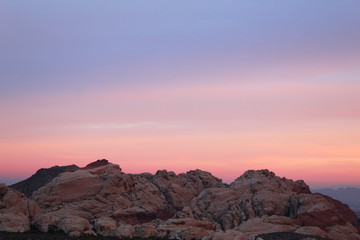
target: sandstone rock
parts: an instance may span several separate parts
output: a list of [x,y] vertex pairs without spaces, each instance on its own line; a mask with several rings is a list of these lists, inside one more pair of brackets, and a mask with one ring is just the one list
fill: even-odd
[[28,213],[31,221],[35,219],[36,217],[41,215],[42,213],[41,209],[40,208],[35,201],[31,200],[28,200],[27,204],[28,208]]
[[190,205],[192,212],[193,216],[197,219],[202,220],[206,220],[219,223],[223,230],[231,229],[235,226],[237,226],[243,221],[247,219],[243,202],[239,199],[241,195],[241,192],[232,189],[224,188],[210,188],[203,191],[197,198],[193,199]]
[[265,222],[272,223],[272,224],[289,225],[296,226],[296,224],[297,222],[293,219],[289,217],[285,216],[271,215],[273,216],[266,217],[268,216],[263,216],[262,219]]
[[357,229],[352,226],[351,224],[347,223],[347,224],[340,226],[342,225],[335,225],[328,228],[327,234],[326,236],[331,239],[338,240],[346,239],[347,240],[360,240],[360,236],[358,233]]
[[34,220],[32,224],[40,231],[43,232],[48,232],[49,228],[49,225],[53,224],[49,216],[45,214],[40,214],[42,215],[37,216]]
[[0,196],[2,196],[6,194],[8,190],[5,184],[1,183],[0,186]]
[[30,230],[30,225],[29,218],[23,215],[24,214],[8,213],[1,213],[0,216],[0,231],[13,232],[25,232],[29,230]]
[[[43,204],[43,202],[55,204],[62,201],[68,202],[73,201],[79,201],[84,200],[88,197],[92,196],[100,192],[102,188],[103,179],[98,174],[93,174],[88,170],[79,170],[72,172],[66,172],[61,174],[52,181],[47,185],[35,192],[34,191],[35,196],[34,197],[38,203]],[[49,192],[50,195],[42,195],[38,194],[39,191],[44,192]]]
[[194,217],[192,211],[192,210],[189,206],[185,206],[182,210],[183,211],[180,211],[176,212],[174,216],[172,217],[175,218],[192,218]]
[[161,223],[157,227],[159,237],[167,237],[171,239],[200,239],[203,237],[208,235],[209,230],[213,230],[214,226],[212,222],[206,221],[202,221],[191,218],[180,218],[176,219],[170,219]]
[[122,173],[118,165],[108,164],[97,166],[96,164],[71,172],[66,172],[61,174],[48,184],[34,193],[33,197],[50,218],[53,222],[52,225],[57,225],[59,220],[59,216],[73,213],[89,221],[93,218],[99,218],[103,216],[110,216],[117,222],[124,224],[139,224],[150,222],[155,219],[168,219],[174,216],[178,208],[189,204],[191,199],[195,197],[205,188],[210,187],[222,186],[221,180],[214,177],[209,173],[198,170],[178,175],[167,171],[158,172],[157,175],[145,174],[126,174]]
[[30,225],[33,220],[41,214],[41,210],[35,202],[27,199],[25,195],[13,189],[9,188],[8,189],[3,183],[0,187],[1,194],[0,199],[0,231],[15,232],[24,232],[30,230]]
[[[208,231],[204,230],[206,229],[190,226],[185,228],[180,231],[174,231],[171,233],[177,233],[175,238],[178,239],[188,240],[197,239],[201,239],[206,236],[208,235]],[[170,234],[170,237],[172,237],[172,234]]]
[[279,177],[267,170],[247,171],[230,185],[225,184],[207,172],[197,170],[177,175],[173,172],[162,170],[153,175],[149,173],[139,174],[124,174],[119,166],[101,160],[76,171],[62,173],[45,186],[34,192],[33,197],[42,210],[42,215],[34,202],[23,200],[16,200],[16,194],[9,191],[1,198],[7,200],[2,209],[16,209],[31,221],[41,230],[46,231],[50,225],[63,230],[73,236],[85,234],[94,234],[90,222],[97,234],[108,236],[151,238],[152,237],[167,237],[175,239],[230,239],[247,240],[261,233],[288,232],[310,233],[319,236],[331,236],[335,239],[342,234],[344,240],[358,239],[357,226],[351,211],[343,204],[325,196],[310,193],[308,186],[302,181],[294,181]]
[[248,171],[232,183],[229,188],[210,188],[203,191],[197,198],[193,199],[191,203],[192,213],[195,218],[200,219],[204,218],[219,223],[223,230],[231,229],[241,224],[241,223],[257,216],[274,215],[285,216],[289,216],[290,200],[300,192],[309,192],[308,187],[304,186],[304,182],[295,182],[277,177],[272,173],[266,170],[259,171]]
[[94,220],[94,226],[97,234],[99,234],[105,236],[112,236],[116,235],[117,225],[115,221],[112,218],[108,217],[101,217],[99,218]]
[[40,169],[33,175],[30,178],[9,186],[11,188],[15,189],[29,197],[33,194],[32,193],[48,183],[54,178],[58,176],[60,173],[74,170],[79,168],[75,165],[71,165],[67,166],[60,166],[62,167],[56,166],[45,169],[44,168]]
[[201,239],[206,236],[209,235],[209,231],[205,229],[208,226],[199,225],[202,227],[191,226],[189,221],[187,225],[186,223],[180,224],[180,222],[176,222],[177,223],[173,224],[174,222],[168,222],[167,220],[167,222],[158,226],[157,229],[159,233],[158,236],[161,237],[166,237],[172,239]]
[[57,227],[70,235],[68,236],[74,237],[78,237],[82,235],[95,235],[95,233],[91,230],[91,226],[89,222],[85,219],[77,216],[70,216],[63,217],[59,222],[57,226],[59,226]]
[[[281,178],[277,176],[272,172],[266,169],[264,170],[249,170],[247,171],[233,182],[230,187],[234,189],[248,189],[254,192],[268,190],[268,191],[283,192],[294,192],[298,194],[303,193],[307,194],[311,193],[308,186],[304,182],[300,180],[295,182],[291,180],[285,178]],[[267,185],[265,190],[264,185]]]
[[123,238],[133,238],[135,233],[135,227],[133,225],[125,224],[121,224],[117,229],[115,235],[116,236]]
[[149,223],[147,223],[140,225],[136,225],[135,228],[134,237],[145,238],[153,237],[157,235],[158,232],[157,231],[153,225]]
[[165,197],[168,203],[174,208],[179,210],[188,205],[193,198],[197,196],[200,192],[207,188],[223,187],[224,185],[221,180],[211,175],[210,173],[199,170],[189,171],[185,174],[181,174],[177,175],[173,172],[168,172],[165,170],[157,171],[156,176],[148,176],[155,185],[161,190]]
[[325,238],[327,234],[326,233],[326,232],[318,227],[312,226],[307,226],[299,228],[294,232],[299,234],[310,235],[317,236]]
[[110,164],[108,160],[104,159],[100,159],[94,162],[90,163],[83,168],[81,169],[88,169],[97,168],[101,166],[105,166]]
[[329,197],[318,194],[305,194],[300,194],[297,198],[298,206],[294,208],[297,209],[297,213],[296,220],[299,225],[308,226],[314,226],[318,227],[327,233],[327,236],[333,239],[337,239],[338,236],[343,235],[342,239],[351,239],[355,237],[351,236],[353,233],[358,236],[357,221],[355,222],[356,215],[350,210],[348,206],[341,203]]
[[261,218],[253,218],[243,223],[238,227],[234,228],[243,234],[249,237],[253,237],[259,234],[277,232],[291,232],[295,231],[297,227],[295,226],[289,225],[275,224],[265,220]]
[[207,230],[213,230],[214,226],[215,225],[211,222],[207,221],[202,221],[191,218],[182,218],[178,219],[171,219],[167,220],[164,224],[169,225],[177,225],[190,226],[200,228]]
[[208,232],[208,235],[203,237],[202,240],[249,240],[249,237],[248,237],[240,232],[235,230],[228,230],[224,232],[220,231],[214,232]]
[[[181,213],[177,213],[176,216],[192,216],[197,219],[211,221],[215,223],[215,229],[220,229],[225,230],[236,229],[246,235],[258,233],[264,233],[278,231],[294,231],[301,226],[314,226],[320,229],[317,233],[323,236],[323,233],[329,231],[329,227],[337,225],[345,226],[348,223],[356,226],[354,215],[348,207],[331,198],[316,194],[311,194],[308,187],[301,181],[294,181],[278,177],[274,174],[266,170],[258,171],[247,171],[230,185],[230,188],[209,188],[200,193],[198,197],[193,199],[190,204],[191,215],[188,210]],[[258,219],[254,227],[248,224],[253,223],[254,219]],[[350,235],[343,229],[341,230],[343,235]]]

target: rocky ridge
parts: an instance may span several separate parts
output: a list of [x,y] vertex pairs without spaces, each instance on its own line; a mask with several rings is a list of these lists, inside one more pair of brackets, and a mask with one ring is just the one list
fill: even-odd
[[[94,235],[129,237],[167,237],[171,239],[201,239],[205,240],[230,239],[253,239],[260,234],[276,232],[285,232],[310,235],[337,240],[360,240],[359,227],[356,216],[347,205],[321,194],[311,194],[308,186],[302,181],[294,181],[279,177],[267,170],[250,170],[246,172],[229,185],[207,172],[196,170],[180,174],[164,170],[159,171],[154,175],[148,173],[138,174],[124,174],[118,165],[98,161],[75,171],[62,173],[32,194],[30,200],[18,192],[3,185],[0,188],[0,231],[24,232],[32,225],[44,232],[51,230],[62,230],[71,236]],[[16,218],[21,218],[22,227],[12,225]],[[18,203],[9,205],[9,199]],[[11,215],[15,218],[9,220]]]
[[8,186],[11,188],[18,190],[18,191],[23,193],[28,197],[30,197],[34,191],[45,185],[51,181],[52,179],[56,177],[61,173],[68,171],[73,171],[79,168],[78,166],[74,165],[69,165],[67,166],[56,166],[49,168],[44,168],[40,169],[33,175],[29,178],[25,180],[15,184]]

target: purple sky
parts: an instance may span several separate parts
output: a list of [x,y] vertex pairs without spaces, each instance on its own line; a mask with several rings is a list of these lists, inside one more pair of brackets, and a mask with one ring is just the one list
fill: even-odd
[[55,1],[27,1],[5,0],[0,4],[0,181],[10,183],[28,176],[39,168],[76,163],[81,166],[98,158],[107,157],[128,172],[154,171],[160,167],[178,172],[198,168],[210,171],[227,181],[231,181],[248,169],[268,168],[283,176],[291,178],[302,178],[314,186],[324,186],[342,184],[359,186],[360,158],[360,1],[155,1]]

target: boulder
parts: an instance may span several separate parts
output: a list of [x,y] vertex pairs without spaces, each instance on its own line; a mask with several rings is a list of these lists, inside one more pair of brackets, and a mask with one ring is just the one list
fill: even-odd
[[61,229],[72,237],[78,237],[84,235],[95,235],[95,233],[91,228],[90,222],[85,219],[77,216],[71,215],[69,216],[64,217],[59,221],[58,225],[58,229]]
[[7,188],[5,184],[1,184],[0,187],[0,231],[15,232],[24,232],[30,230],[30,226],[33,221],[42,213],[40,209],[37,204],[33,201],[28,199],[25,195],[15,190],[16,189]]
[[10,213],[1,213],[0,216],[0,231],[13,232],[25,232],[29,230],[30,230],[30,222],[28,217],[22,214]]
[[127,224],[120,224],[116,231],[115,236],[117,236],[121,238],[133,238],[135,233],[135,227],[133,225]]
[[96,231],[96,233],[105,236],[113,236],[117,235],[116,233],[117,229],[117,225],[115,221],[112,218],[108,217],[101,217],[99,218],[94,220],[94,227]]

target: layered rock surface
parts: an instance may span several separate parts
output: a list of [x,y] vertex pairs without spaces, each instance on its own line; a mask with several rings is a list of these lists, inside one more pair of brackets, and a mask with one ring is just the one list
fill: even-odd
[[79,168],[75,165],[70,165],[66,166],[56,166],[49,168],[45,169],[45,168],[40,169],[33,175],[29,178],[25,180],[15,184],[8,186],[11,188],[13,188],[23,193],[28,197],[29,197],[33,194],[32,193],[48,183],[54,178],[58,176],[61,173],[68,171],[73,171]]
[[30,230],[30,223],[36,219],[41,215],[41,211],[37,204],[32,200],[27,199],[25,195],[11,188],[7,188],[5,184],[0,184],[0,231],[17,232],[24,232]]
[[[108,164],[99,167],[82,169],[72,172],[65,172],[48,184],[33,194],[33,198],[44,212],[43,216],[43,220],[38,223],[42,228],[47,225],[53,225],[73,235],[78,235],[83,231],[92,232],[85,220],[89,223],[96,222],[98,218],[105,217],[109,217],[115,221],[116,225],[123,224],[129,224],[133,225],[147,223],[155,219],[165,220],[171,218],[174,214],[185,206],[189,205],[191,200],[206,188],[213,187],[223,187],[224,185],[221,180],[214,177],[209,173],[198,170],[177,175],[173,172],[159,171],[154,175],[148,174],[126,174],[122,172],[118,165]],[[73,230],[67,227],[65,219],[69,219],[74,218],[82,224],[83,228],[77,228]],[[141,234],[145,236],[148,234]]]
[[[176,174],[165,170],[159,171],[154,175],[148,173],[138,174],[124,174],[117,165],[101,160],[72,172],[64,172],[34,193],[30,201],[18,192],[22,203],[42,208],[34,214],[24,210],[22,216],[27,219],[27,226],[32,224],[42,231],[53,229],[62,230],[73,236],[86,234],[110,236],[138,237],[145,238],[154,236],[175,239],[251,239],[258,234],[276,232],[291,232],[335,239],[353,240],[360,239],[358,224],[355,214],[345,205],[324,195],[312,194],[304,181],[294,181],[278,177],[268,170],[248,171],[229,185],[207,172],[196,170],[181,174]],[[7,213],[12,212],[10,205],[6,205],[0,215],[4,220]],[[26,231],[28,228],[17,228],[16,231]],[[15,190],[6,190],[15,193]],[[4,226],[2,230],[8,230]]]

